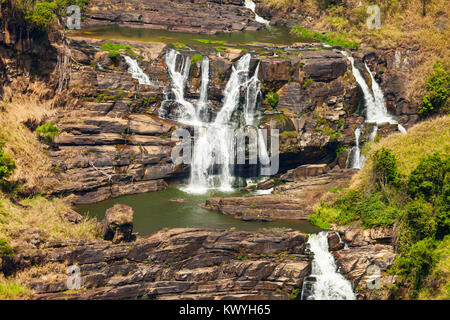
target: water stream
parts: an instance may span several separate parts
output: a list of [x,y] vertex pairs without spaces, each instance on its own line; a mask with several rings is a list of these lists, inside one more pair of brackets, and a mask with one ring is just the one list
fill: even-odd
[[152,82],[146,73],[141,69],[136,60],[131,58],[131,57],[124,55],[125,62],[127,63],[128,67],[128,71],[132,76],[133,78],[138,80],[140,85],[157,85],[156,83]]
[[245,0],[245,7],[251,10],[252,10],[255,15],[255,20],[260,23],[267,25],[271,24],[269,23],[271,22],[267,20],[258,15],[255,10],[256,10],[256,4],[251,0]]
[[[352,289],[351,283],[341,274],[339,272],[333,255],[329,252],[327,235],[328,237],[328,232],[322,232],[310,235],[308,241],[310,251],[315,255],[312,264],[312,272],[309,278],[313,279],[309,291],[303,290],[302,299],[309,300],[355,300],[356,297]],[[308,287],[308,283],[305,283],[304,289]]]
[[360,127],[355,130],[355,137],[356,143],[350,154],[352,158],[351,162],[351,168],[355,168],[360,169],[364,166],[365,158],[360,149],[361,134],[364,129],[364,124],[373,124],[374,128],[369,137],[369,141],[373,141],[378,131],[378,126],[385,124],[397,125],[399,131],[405,134],[407,130],[401,125],[388,113],[383,92],[380,86],[376,80],[373,73],[365,62],[365,67],[371,78],[372,88],[370,89],[354,62],[354,58],[345,51],[341,51],[342,54],[347,57],[351,64],[353,74],[357,82],[363,93],[365,105],[365,122]]

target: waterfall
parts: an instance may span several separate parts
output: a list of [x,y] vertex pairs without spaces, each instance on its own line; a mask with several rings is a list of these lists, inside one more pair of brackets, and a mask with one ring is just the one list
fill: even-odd
[[147,74],[140,68],[137,61],[128,56],[124,55],[125,62],[127,63],[128,67],[128,72],[133,76],[131,77],[138,80],[140,85],[155,85],[149,78]]
[[[182,107],[177,109],[177,117],[180,122],[187,124],[198,124],[197,111],[193,104],[185,100],[185,89],[190,70],[190,57],[182,57],[179,52],[175,50],[169,50],[165,56],[165,60],[172,83],[172,92],[175,97],[175,101]],[[177,64],[179,57],[181,60],[181,64],[180,71],[177,71]],[[163,103],[160,112],[160,116],[163,116],[162,111],[164,111],[165,103]]]
[[361,169],[363,165],[364,159],[364,158],[361,154],[359,143],[361,132],[361,128],[357,128],[355,131],[355,146],[352,150],[352,157],[351,168]]
[[202,60],[201,71],[201,84],[199,101],[197,103],[197,116],[200,120],[206,116],[205,113],[207,111],[208,105],[208,97],[209,75],[209,59],[206,55]]
[[[364,78],[354,64],[354,58],[344,51],[340,51],[351,63],[353,74],[357,82],[363,93],[366,108],[365,117],[365,123],[374,124],[374,129],[370,136],[370,141],[373,141],[378,131],[378,126],[384,124],[395,124],[398,126],[398,130],[404,134],[406,133],[406,129],[402,126],[388,113],[383,92],[366,62],[365,67],[371,78],[372,86],[371,91]],[[364,164],[364,156],[361,154],[359,145],[361,133],[364,128],[364,122],[360,127],[355,130],[355,136],[356,144],[351,153],[353,158],[351,162],[351,168],[361,169]]]
[[309,300],[355,300],[356,297],[352,289],[351,283],[339,273],[333,256],[328,249],[328,240],[327,238],[328,232],[320,232],[319,234],[310,234],[308,241],[310,251],[314,253],[314,258],[312,262],[312,272],[311,277],[315,279],[315,281],[312,285],[312,293],[309,297],[305,297]]
[[[240,105],[241,92],[245,90],[245,98],[242,117],[245,125],[253,125],[260,88],[260,82],[258,78],[259,64],[256,68],[254,75],[249,80],[249,74],[251,58],[250,54],[243,55],[232,68],[232,72],[223,92],[222,106],[214,121],[210,122],[206,114],[208,107],[209,63],[208,57],[202,58],[200,97],[195,105],[185,100],[185,88],[189,74],[190,61],[188,57],[184,58],[176,50],[171,50],[166,54],[165,59],[172,85],[172,92],[177,103],[184,109],[176,115],[177,121],[195,126],[195,136],[192,154],[190,178],[189,184],[184,190],[191,193],[205,193],[208,189],[218,188],[222,191],[232,191],[233,180],[232,167],[236,153],[234,149],[235,131],[243,122],[233,119],[233,115]],[[269,159],[262,134],[258,133],[258,144],[260,148],[259,152],[261,159]],[[164,101],[160,110],[160,117],[164,116],[164,105],[169,101]],[[262,161],[263,165],[270,161]],[[167,94],[165,100],[169,100]]]
[[260,23],[267,25],[271,24],[269,23],[271,22],[259,16],[256,12],[256,4],[251,0],[245,0],[245,7],[251,10],[255,15],[255,20]]

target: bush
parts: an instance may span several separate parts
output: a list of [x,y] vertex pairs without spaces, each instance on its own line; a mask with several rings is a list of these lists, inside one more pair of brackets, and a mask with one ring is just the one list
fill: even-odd
[[408,192],[412,198],[423,198],[426,200],[431,201],[441,195],[444,185],[444,181],[447,181],[448,186],[448,179],[445,178],[450,170],[450,156],[442,156],[438,153],[435,153],[427,157],[421,159],[418,165],[410,174],[407,184]]
[[54,11],[57,8],[53,4],[46,2],[36,2],[31,10],[26,13],[26,20],[38,29],[43,30],[47,30],[52,23],[55,22],[55,18]]
[[419,114],[423,117],[427,117],[434,114],[441,112],[448,113],[448,98],[450,94],[450,75],[447,70],[447,69],[438,62],[436,62],[434,66],[434,72],[428,79],[426,84],[427,92],[424,96],[421,105],[419,109]]
[[12,248],[7,242],[6,240],[2,239],[0,239],[0,258],[3,257],[9,257],[13,255],[14,254],[14,250]]
[[427,237],[434,237],[436,232],[437,226],[433,212],[433,206],[429,203],[421,199],[417,199],[412,201],[408,203],[406,207],[407,215],[408,222],[414,231],[416,235],[416,239],[423,239]]
[[268,104],[272,106],[272,108],[276,108],[278,104],[279,100],[279,95],[275,92],[270,92],[266,94],[266,97]]
[[201,54],[197,53],[198,54],[194,54],[191,59],[191,65],[193,65],[197,63],[198,62],[202,61],[203,57]]
[[16,165],[13,159],[8,155],[4,153],[3,149],[4,145],[0,141],[0,184],[1,186],[4,182],[4,178],[5,179],[9,178],[15,169]]
[[416,243],[407,251],[402,253],[400,257],[395,260],[392,271],[396,273],[401,279],[406,280],[409,284],[413,286],[414,290],[413,296],[417,296],[418,292],[422,286],[423,279],[428,275],[435,264],[437,260],[433,250],[436,248],[436,242],[431,238],[426,238]]
[[374,171],[375,181],[378,186],[388,186],[386,185],[398,186],[400,179],[400,175],[398,171],[397,165],[397,161],[392,151],[383,147],[382,149],[375,152],[374,156]]
[[52,144],[54,140],[59,134],[59,129],[55,124],[57,123],[53,122],[48,122],[36,128],[36,133],[43,142],[47,144]]

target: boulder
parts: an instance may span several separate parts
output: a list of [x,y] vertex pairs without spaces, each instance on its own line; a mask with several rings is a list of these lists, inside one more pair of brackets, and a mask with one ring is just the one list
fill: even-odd
[[258,190],[267,190],[273,188],[275,185],[275,180],[273,179],[268,179],[258,184],[257,187]]
[[331,251],[336,251],[341,249],[344,248],[345,245],[341,240],[339,236],[336,232],[330,232],[327,236],[328,240],[328,244],[330,252]]
[[76,224],[80,223],[83,219],[83,216],[79,214],[79,213],[75,211],[70,209],[69,211],[64,214],[64,218],[69,222],[74,223],[72,224]]
[[132,241],[133,220],[134,210],[129,206],[122,204],[116,204],[111,208],[107,209],[105,217],[102,222],[103,227],[102,232],[104,240],[112,240],[115,244],[123,241]]

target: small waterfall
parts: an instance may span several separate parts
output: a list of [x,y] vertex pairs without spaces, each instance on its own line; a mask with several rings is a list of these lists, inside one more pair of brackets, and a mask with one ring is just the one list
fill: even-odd
[[205,118],[205,112],[207,111],[208,105],[208,97],[209,75],[209,59],[206,55],[202,60],[201,71],[201,84],[199,101],[197,103],[197,116],[200,120],[201,119]]
[[[186,124],[198,124],[197,111],[193,104],[185,100],[185,89],[190,70],[190,57],[182,57],[179,52],[175,50],[169,50],[165,56],[165,62],[168,68],[169,75],[172,83],[172,93],[174,94],[175,100],[181,107],[177,111],[177,120]],[[163,117],[165,110],[165,103],[163,103],[160,112],[160,116]],[[177,63],[180,57],[181,63],[180,71],[177,71]]]
[[[366,108],[365,123],[374,124],[374,129],[371,134],[369,140],[373,141],[378,131],[378,126],[384,124],[397,124],[398,130],[404,134],[406,133],[406,129],[402,126],[388,113],[383,92],[366,62],[365,67],[371,78],[372,86],[371,91],[369,88],[364,78],[354,64],[354,58],[344,51],[340,51],[351,63],[353,74],[363,93]],[[351,168],[361,169],[364,164],[364,157],[361,153],[359,144],[362,131],[364,128],[364,123],[360,127],[355,130],[355,135],[356,145],[350,154],[352,155]]]
[[310,297],[303,297],[309,300],[355,300],[356,297],[352,289],[351,283],[339,273],[333,255],[329,252],[327,236],[329,232],[321,232],[318,234],[310,234],[308,241],[310,251],[314,253],[314,258],[312,264],[312,271],[311,278],[315,279],[312,285]]
[[361,169],[364,161],[364,157],[361,154],[359,143],[361,132],[361,128],[357,128],[355,131],[355,145],[353,149],[352,150],[352,157],[351,168]]
[[251,0],[245,0],[245,7],[251,10],[255,15],[255,20],[260,23],[267,25],[271,24],[269,23],[271,22],[263,18],[256,13],[256,4]]
[[140,68],[137,61],[128,56],[124,55],[125,62],[127,63],[128,67],[128,71],[132,76],[133,78],[138,80],[140,85],[155,85],[149,78],[147,74]]

